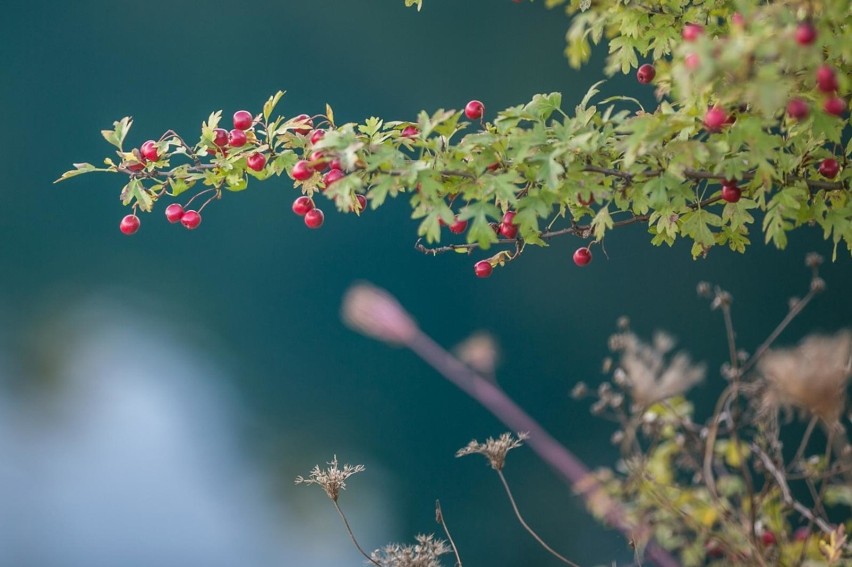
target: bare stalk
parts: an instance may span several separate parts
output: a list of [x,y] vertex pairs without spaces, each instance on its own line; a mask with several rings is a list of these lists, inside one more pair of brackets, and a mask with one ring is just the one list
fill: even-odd
[[381,565],[365,552],[356,539],[347,519],[341,508],[336,500],[332,499],[332,501],[339,515],[343,521],[352,542],[359,552],[369,561],[377,567],[382,567]]
[[766,352],[774,342],[787,327],[801,312],[815,296],[818,292],[818,289],[811,288],[804,298],[797,302],[784,318],[744,365],[739,374],[743,374],[752,368],[757,362]]
[[759,457],[766,470],[773,476],[781,491],[783,500],[787,505],[791,506],[804,517],[819,527],[824,533],[829,534],[833,532],[833,528],[823,519],[815,515],[812,511],[797,500],[794,499],[784,476],[769,456],[756,444],[752,443],[750,447]]
[[554,550],[529,526],[521,515],[515,500],[508,484],[502,471],[498,469],[496,471],[504,487],[515,514],[518,520],[524,528],[544,549],[564,563],[575,567],[579,567],[579,565],[569,560]]
[[456,560],[455,567],[462,567],[462,563],[456,546],[444,519],[439,499],[436,501],[436,520],[442,527],[455,556]]

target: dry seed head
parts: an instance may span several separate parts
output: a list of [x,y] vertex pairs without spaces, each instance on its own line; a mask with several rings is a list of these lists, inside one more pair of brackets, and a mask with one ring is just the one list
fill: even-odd
[[415,537],[416,541],[415,545],[402,545],[394,543],[388,545],[371,553],[371,559],[382,567],[442,567],[439,556],[450,553],[451,549],[443,539],[436,539],[433,534],[426,535],[420,534]]
[[666,334],[658,333],[655,338],[653,346],[644,343],[631,333],[621,335],[621,357],[619,365],[626,378],[614,377],[617,383],[624,383],[636,405],[641,408],[647,407],[653,403],[683,393],[705,377],[705,365],[694,365],[687,354],[682,352],[674,354],[669,361],[665,355],[674,347],[674,340]]
[[329,498],[336,502],[337,501],[341,490],[345,490],[346,486],[345,481],[351,476],[365,470],[364,465],[354,465],[344,464],[342,470],[338,465],[336,454],[332,460],[326,464],[330,465],[326,469],[322,469],[317,465],[310,471],[308,479],[299,475],[295,480],[295,484],[315,484],[323,488]]
[[831,336],[815,335],[806,337],[797,347],[768,351],[758,363],[758,370],[765,380],[767,386],[763,399],[764,409],[773,410],[788,406],[795,406],[806,410],[830,424],[837,422],[845,406],[845,391],[852,372],[852,331],[843,330]]
[[454,351],[459,360],[463,362],[474,370],[487,376],[492,376],[495,372],[499,359],[499,349],[496,341],[492,335],[486,332],[477,332],[466,339],[455,347]]
[[456,457],[460,457],[475,454],[480,454],[486,457],[494,470],[502,470],[505,464],[505,459],[508,452],[523,445],[523,441],[528,438],[528,434],[522,432],[517,434],[517,439],[510,433],[504,433],[496,439],[490,437],[483,443],[473,440],[466,446],[457,451]]

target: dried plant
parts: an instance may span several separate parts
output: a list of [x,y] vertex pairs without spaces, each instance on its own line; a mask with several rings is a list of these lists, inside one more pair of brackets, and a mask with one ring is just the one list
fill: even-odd
[[420,534],[415,536],[416,543],[411,545],[403,545],[396,543],[389,544],[371,553],[371,558],[374,563],[386,567],[442,567],[440,556],[450,553],[451,549],[443,539],[435,538],[433,534],[426,535]]
[[[676,352],[673,337],[660,331],[647,343],[632,332],[627,318],[621,318],[609,344],[616,360],[607,359],[603,369],[613,377],[594,388],[578,382],[571,391],[576,398],[595,397],[591,412],[612,419],[620,426],[611,439],[621,446],[623,457],[614,468],[591,471],[510,399],[491,378],[497,351],[490,339],[477,336],[461,345],[456,359],[415,326],[413,319],[386,291],[363,285],[348,295],[343,313],[353,328],[380,340],[406,346],[518,433],[472,442],[457,451],[458,457],[480,453],[497,474],[519,523],[546,551],[567,565],[577,565],[549,547],[524,519],[504,473],[508,452],[526,444],[582,497],[592,514],[623,532],[636,552],[636,565],[645,560],[660,567],[737,566],[839,567],[852,564],[852,552],[842,511],[852,506],[852,449],[840,420],[848,406],[846,392],[852,371],[852,331],[810,336],[791,349],[772,346],[793,320],[827,286],[819,276],[820,256],[810,254],[805,262],[813,273],[807,295],[791,302],[788,313],[751,355],[738,347],[733,322],[733,296],[719,287],[701,283],[698,290],[723,317],[729,357],[720,372],[724,388],[709,419],[697,421],[687,395],[691,387],[706,377],[706,366],[694,363],[686,352]],[[452,551],[461,567],[459,554],[436,504],[436,520],[444,528],[448,541],[420,535],[414,545],[392,544],[367,555],[356,541],[337,501],[346,479],[364,467],[338,466],[335,458],[328,469],[315,468],[303,483],[321,485],[337,508],[357,549],[375,566],[440,567],[440,557]],[[811,419],[795,451],[784,451],[782,435],[789,422],[776,419],[780,409],[794,407]],[[825,426],[825,439],[810,441],[818,422]]]
[[703,364],[693,365],[688,354],[682,352],[676,353],[668,362],[665,357],[673,349],[675,342],[671,336],[663,332],[656,332],[650,345],[643,342],[631,331],[615,334],[610,340],[610,349],[620,353],[620,367],[623,374],[624,383],[638,409],[645,408],[656,402],[682,394],[705,377],[706,368]]
[[456,457],[460,457],[475,454],[480,454],[487,458],[488,462],[494,470],[501,471],[503,470],[508,452],[523,445],[524,440],[528,439],[529,435],[526,433],[518,433],[516,438],[510,433],[504,433],[496,439],[490,437],[483,443],[473,440],[466,446],[457,451]]
[[364,465],[353,465],[345,464],[340,469],[336,455],[326,464],[330,465],[326,469],[321,469],[317,464],[310,472],[308,478],[298,476],[295,480],[296,484],[318,485],[323,489],[331,500],[337,502],[340,492],[346,488],[346,480],[353,475],[365,471]]
[[768,410],[786,406],[793,406],[806,410],[829,424],[836,424],[845,406],[846,391],[852,371],[852,332],[844,330],[832,335],[813,335],[805,338],[796,348],[769,350],[758,363],[757,370],[765,378],[766,385],[763,402]]

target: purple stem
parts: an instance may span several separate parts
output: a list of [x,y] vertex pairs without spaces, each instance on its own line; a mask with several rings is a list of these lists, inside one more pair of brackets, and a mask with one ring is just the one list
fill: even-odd
[[[529,433],[529,438],[526,443],[590,505],[603,510],[604,519],[631,540],[635,527],[626,521],[626,517],[618,503],[605,493],[600,485],[594,481],[590,471],[576,456],[555,439],[509,397],[501,388],[479,375],[463,364],[421,330],[406,344],[409,348],[448,380],[473,398],[513,431]],[[659,567],[680,567],[679,563],[671,554],[651,540],[646,547],[646,556]]]

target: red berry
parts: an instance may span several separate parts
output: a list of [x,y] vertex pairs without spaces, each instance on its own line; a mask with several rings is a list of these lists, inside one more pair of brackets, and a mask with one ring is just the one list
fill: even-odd
[[213,143],[219,147],[225,147],[228,143],[228,131],[222,128],[217,128],[213,131],[214,137]]
[[171,203],[165,210],[165,215],[168,221],[173,224],[179,222],[182,218],[184,214],[184,209],[181,205],[176,203]]
[[416,137],[419,133],[419,129],[413,125],[409,125],[404,128],[401,133],[401,137],[410,138]]
[[693,71],[699,67],[700,63],[700,56],[695,53],[690,53],[685,56],[684,62],[685,66],[688,70]]
[[691,42],[696,40],[699,36],[703,34],[704,29],[702,25],[690,23],[685,25],[682,31],[682,38],[686,41]]
[[651,82],[654,78],[656,74],[656,71],[654,66],[650,64],[644,64],[638,68],[636,76],[638,81],[643,84],[647,84]]
[[140,219],[135,215],[129,214],[122,219],[120,223],[120,230],[123,234],[127,235],[131,235],[137,232],[141,224]]
[[324,129],[316,129],[311,133],[310,140],[311,144],[316,144],[324,137],[326,133]]
[[347,175],[341,170],[337,169],[332,169],[323,176],[323,182],[325,185],[326,189]]
[[293,167],[291,171],[291,176],[295,179],[299,181],[304,181],[311,178],[313,174],[313,170],[308,162],[304,160],[299,160]]
[[145,167],[144,163],[138,162],[130,162],[125,164],[125,167],[129,170],[133,172],[137,172],[143,170]]
[[505,238],[512,239],[516,238],[518,230],[517,226],[509,223],[501,222],[498,230],[500,235],[504,236]]
[[770,530],[765,530],[761,535],[761,539],[762,543],[766,546],[770,546],[775,544],[777,540],[775,534]]
[[247,161],[247,166],[248,168],[258,172],[263,170],[265,166],[266,162],[266,157],[263,153],[255,152],[248,156]]
[[186,228],[190,230],[194,230],[201,224],[202,218],[198,212],[194,210],[190,210],[185,212],[180,220],[181,224]]
[[846,109],[846,104],[845,100],[839,97],[832,97],[825,100],[823,107],[826,113],[839,117],[842,116]]
[[826,158],[820,163],[819,168],[819,173],[823,176],[829,179],[835,178],[839,171],[839,164],[836,159],[830,158]]
[[247,137],[244,131],[237,129],[232,129],[229,134],[229,145],[233,147],[241,147],[247,143]]
[[576,265],[582,267],[588,265],[592,259],[592,255],[588,247],[581,247],[576,250],[573,255],[573,260]]
[[729,203],[735,203],[740,200],[742,191],[735,185],[723,185],[721,192],[721,196],[723,200]]
[[823,65],[817,69],[816,78],[818,88],[821,92],[828,93],[832,93],[837,90],[839,86],[835,72],[832,68],[826,65]]
[[487,166],[487,170],[492,172],[497,170],[501,167],[499,166],[501,165],[499,161],[495,161]]
[[324,159],[324,152],[320,151],[313,151],[309,157],[309,161],[312,165],[312,167],[316,172],[321,172],[327,168],[329,161],[330,160]]
[[300,114],[294,118],[294,122],[299,125],[294,128],[294,132],[303,135],[308,135],[313,128],[313,122],[310,116],[306,114]]
[[304,216],[304,220],[305,224],[308,228],[315,229],[321,227],[324,221],[324,215],[322,211],[317,208],[313,208],[307,212]]
[[159,156],[156,145],[156,142],[152,140],[147,140],[149,141],[144,142],[140,148],[140,152],[144,158],[150,161],[158,161],[160,156]]
[[309,197],[305,196],[300,196],[294,200],[292,205],[292,209],[294,213],[300,216],[304,216],[310,211],[314,208],[314,203]]
[[339,159],[340,158],[333,158],[329,165],[330,169],[335,170],[342,170],[341,163]]
[[252,115],[247,111],[241,110],[236,112],[233,116],[233,124],[235,129],[243,131],[248,129],[252,126],[253,119]]
[[704,119],[704,125],[707,130],[711,132],[718,132],[721,128],[729,119],[728,114],[722,109],[716,106],[715,106],[707,110]]
[[366,210],[367,200],[366,196],[361,194],[357,194],[356,197],[357,203],[352,208],[352,210],[358,212],[362,212]]
[[471,100],[465,107],[464,112],[467,118],[471,120],[477,120],[482,118],[484,114],[484,107],[483,103],[477,100]]
[[795,32],[795,39],[797,43],[804,46],[813,44],[817,37],[817,30],[811,22],[802,22],[799,23]]
[[502,221],[505,224],[514,224],[513,221],[514,217],[516,216],[516,212],[511,210],[506,212],[505,211]]
[[454,222],[449,225],[449,231],[455,234],[460,234],[464,232],[467,227],[468,221],[456,218]]
[[809,111],[809,107],[806,101],[800,98],[793,98],[788,102],[787,109],[787,113],[793,120],[802,120],[808,117]]
[[474,270],[476,277],[482,278],[486,278],[490,276],[493,271],[493,267],[489,261],[483,260],[477,262],[474,266]]

